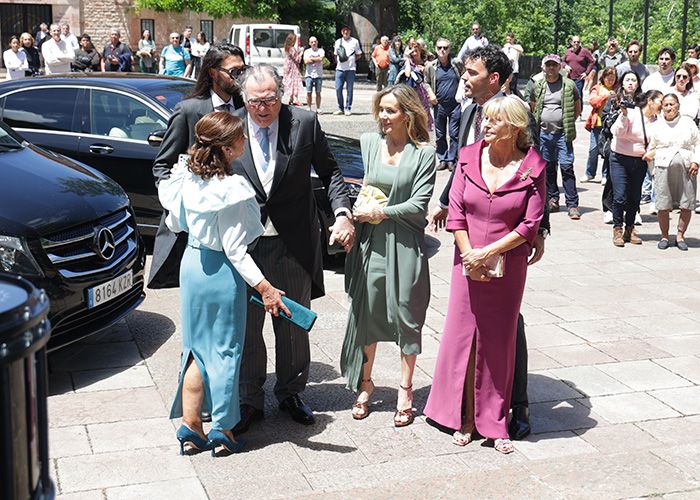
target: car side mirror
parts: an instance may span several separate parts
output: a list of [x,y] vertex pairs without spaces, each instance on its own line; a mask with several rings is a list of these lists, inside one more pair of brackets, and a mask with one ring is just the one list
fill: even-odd
[[167,129],[160,129],[154,131],[148,136],[147,141],[151,146],[156,147],[160,147]]

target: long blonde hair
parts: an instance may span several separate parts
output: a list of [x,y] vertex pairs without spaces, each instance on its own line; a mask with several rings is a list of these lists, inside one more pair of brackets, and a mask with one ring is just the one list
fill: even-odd
[[381,99],[385,96],[390,94],[395,97],[401,110],[407,117],[407,133],[412,143],[417,146],[426,146],[429,142],[428,118],[427,113],[420,100],[416,91],[407,85],[403,84],[398,84],[391,87],[386,88],[376,93],[373,100],[373,104],[372,108],[374,117],[378,124],[381,134],[381,124],[379,121],[379,110]]

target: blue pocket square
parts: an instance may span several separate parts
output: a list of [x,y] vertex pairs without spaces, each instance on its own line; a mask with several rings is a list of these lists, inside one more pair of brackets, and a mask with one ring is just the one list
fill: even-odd
[[[316,320],[317,315],[314,311],[282,295],[282,301],[290,311],[291,317],[286,315],[283,311],[279,310],[280,317],[285,319],[309,333]],[[257,292],[251,295],[250,302],[263,308],[264,304],[260,296]]]

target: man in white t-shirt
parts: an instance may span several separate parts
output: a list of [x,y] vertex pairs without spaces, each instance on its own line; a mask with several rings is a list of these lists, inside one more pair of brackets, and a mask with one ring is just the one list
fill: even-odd
[[[342,37],[337,40],[334,45],[334,52],[337,62],[336,69],[335,84],[338,107],[338,111],[334,112],[335,115],[350,115],[353,99],[353,91],[356,69],[356,61],[362,54],[361,48],[358,40],[350,36],[351,31],[350,27],[346,25],[341,28],[341,33]],[[344,48],[345,55],[342,61],[338,53],[340,46]],[[344,106],[343,86],[347,84],[347,98]]]
[[524,50],[522,46],[516,42],[514,33],[508,32],[506,38],[506,42],[503,46],[502,50],[506,55],[511,63],[512,69],[512,75],[510,85],[510,93],[518,95],[517,89],[519,70],[519,58],[522,54]]
[[325,51],[318,47],[318,39],[312,35],[309,39],[309,48],[305,50],[303,56],[304,64],[306,65],[305,82],[307,93],[307,104],[310,111],[312,110],[311,106],[312,102],[312,93],[315,88],[316,96],[316,112],[320,113],[321,101],[322,82],[323,70],[323,60],[325,56]]
[[76,36],[72,33],[71,33],[69,24],[65,23],[61,25],[61,39],[66,41],[70,45],[74,52],[76,52],[80,49],[80,45],[78,40]]
[[463,60],[466,53],[474,50],[479,47],[486,47],[489,43],[488,39],[482,35],[479,24],[475,22],[472,26],[472,35],[466,39],[460,50],[458,54],[458,59]]
[[67,73],[71,73],[71,64],[75,58],[75,54],[69,42],[61,39],[61,27],[57,24],[51,24],[50,29],[51,39],[49,39],[42,44],[41,52],[45,62],[45,74]]
[[674,63],[676,58],[675,51],[669,47],[662,47],[657,54],[657,63],[659,68],[658,72],[650,74],[642,83],[642,89],[645,93],[650,90],[660,90],[664,95],[670,92],[674,77]]

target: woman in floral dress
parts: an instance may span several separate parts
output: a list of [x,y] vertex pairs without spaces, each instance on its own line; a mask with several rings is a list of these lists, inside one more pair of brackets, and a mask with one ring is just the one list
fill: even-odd
[[283,84],[285,91],[285,97],[288,97],[289,104],[296,105],[300,105],[299,96],[302,89],[302,79],[299,67],[304,50],[296,45],[297,37],[295,33],[290,33],[286,38],[284,48],[285,57],[283,71]]

